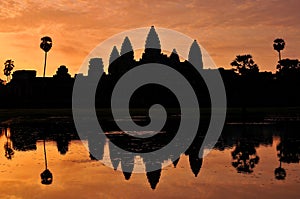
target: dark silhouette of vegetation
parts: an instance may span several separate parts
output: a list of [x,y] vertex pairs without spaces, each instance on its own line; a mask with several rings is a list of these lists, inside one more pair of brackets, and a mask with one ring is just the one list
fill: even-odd
[[295,79],[299,78],[300,74],[300,63],[298,59],[284,59],[280,60],[278,65],[277,66],[277,74],[276,72],[277,78],[290,78]]
[[232,153],[232,157],[233,155],[234,162],[232,162],[233,167],[235,167],[239,174],[240,173],[252,173],[255,166],[255,164],[257,164],[259,159],[257,155],[256,157],[256,152],[252,150],[245,149],[244,145],[243,147],[237,146],[235,150]]
[[14,151],[12,145],[11,138],[10,129],[5,129],[6,144],[5,142],[4,146],[5,152],[5,157],[9,160],[11,160],[14,154]]
[[245,54],[247,55],[237,55],[234,61],[232,62],[231,63],[232,66],[236,67],[236,69],[240,75],[254,75],[258,74],[259,70],[258,66],[255,63],[250,54]]
[[246,140],[245,138],[242,138],[237,141],[234,151],[232,151],[232,157],[233,159],[232,166],[235,167],[238,173],[252,173],[255,166],[259,161],[259,156],[257,155],[254,142],[250,140]]
[[40,47],[43,51],[44,49],[45,54],[45,58],[44,67],[43,77],[45,77],[46,68],[47,54],[50,50],[52,47],[52,39],[48,36],[44,36],[46,37],[42,37],[41,40],[42,41],[40,45]]
[[288,163],[299,163],[300,159],[300,141],[292,138],[286,139],[288,138],[282,138],[282,139],[278,146],[277,147],[278,155],[280,162]]
[[68,72],[68,70],[66,66],[65,65],[61,65],[57,70],[55,76],[54,74],[53,78],[62,79],[60,80],[67,79],[71,78],[71,76]]
[[4,75],[7,76],[7,81],[8,83],[11,73],[12,69],[13,71],[14,65],[14,61],[12,60],[5,60],[7,61],[3,64],[5,65],[4,71]]
[[287,174],[286,170],[282,167],[282,163],[291,164],[299,164],[300,160],[300,138],[298,132],[298,128],[300,127],[296,125],[296,128],[293,128],[295,125],[291,124],[290,125],[289,127],[284,129],[285,132],[280,135],[280,143],[276,146],[277,152],[277,156],[279,159],[279,163],[280,161],[279,167],[274,170],[274,174],[276,179],[279,180],[283,180],[286,178]]

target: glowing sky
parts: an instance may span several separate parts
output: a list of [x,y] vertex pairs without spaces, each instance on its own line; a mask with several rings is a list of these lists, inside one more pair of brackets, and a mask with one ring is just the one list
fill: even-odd
[[[158,27],[173,29],[196,39],[208,52],[214,60],[217,66],[229,68],[231,62],[237,54],[250,53],[262,71],[267,70],[274,70],[277,62],[277,55],[272,46],[273,40],[278,37],[285,39],[286,47],[283,52],[283,58],[299,58],[300,42],[300,14],[299,10],[300,1],[294,0],[205,0],[198,1],[176,0],[168,1],[154,0],[150,1],[128,0],[111,1],[99,0],[53,0],[49,1],[27,0],[20,1],[16,0],[0,1],[0,64],[8,59],[14,59],[16,68],[13,70],[30,69],[38,70],[38,75],[42,76],[44,53],[39,47],[41,37],[47,35],[53,38],[53,47],[49,53],[48,60],[47,75],[52,76],[60,65],[64,64],[69,68],[69,72],[73,75],[77,72],[84,59],[93,48],[102,41],[120,32],[130,29],[154,25]],[[1,71],[0,78],[5,79]]]

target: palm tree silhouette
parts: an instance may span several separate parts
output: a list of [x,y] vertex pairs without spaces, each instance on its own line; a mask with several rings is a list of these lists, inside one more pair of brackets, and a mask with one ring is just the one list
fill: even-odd
[[42,41],[40,45],[40,48],[45,51],[45,57],[44,68],[43,77],[45,77],[46,64],[47,56],[47,52],[51,49],[52,45],[52,39],[50,37],[46,36],[41,38]]
[[4,144],[5,153],[5,157],[9,160],[11,160],[14,154],[13,148],[12,146],[11,137],[10,130],[9,128],[5,128],[5,136],[7,140],[6,141],[5,146]]
[[279,154],[278,155],[280,163],[278,169],[277,167],[274,171],[275,178],[278,180],[284,180],[286,176],[286,172],[284,168],[282,168],[282,164],[283,150],[283,146],[284,145],[280,144],[277,146],[277,150],[279,150]]
[[284,168],[282,168],[282,162],[280,159],[280,163],[279,167],[274,170],[274,174],[276,179],[279,180],[284,180],[286,176],[286,172]]
[[[45,136],[43,142],[44,147],[44,151],[45,165],[45,169],[40,175],[41,179],[41,183],[47,185],[52,184],[53,179],[53,175],[52,174],[48,168],[47,162],[46,147],[45,138],[46,140]],[[45,51],[45,57],[44,68],[43,77],[45,77],[46,66],[47,56],[47,52],[51,49],[52,45],[52,40],[50,37],[46,36],[44,37],[42,37],[41,40],[40,48]]]
[[13,71],[14,65],[14,61],[12,60],[5,60],[7,61],[3,64],[5,65],[4,71],[4,75],[7,76],[7,81],[9,81],[9,78],[11,74],[12,69]]
[[279,55],[279,61],[281,61],[281,50],[283,50],[285,46],[285,41],[283,39],[279,38],[278,38],[274,40],[274,42],[273,46],[274,50],[278,51]]
[[44,153],[45,165],[45,169],[40,175],[41,179],[41,183],[45,185],[49,185],[52,184],[53,179],[53,175],[52,174],[48,168],[47,160],[46,147],[46,142],[45,138],[46,140],[45,136],[43,142]]

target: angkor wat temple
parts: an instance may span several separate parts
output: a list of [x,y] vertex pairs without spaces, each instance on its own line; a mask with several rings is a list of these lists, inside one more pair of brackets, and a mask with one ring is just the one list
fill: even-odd
[[[223,79],[226,91],[227,99],[227,103],[229,107],[265,107],[300,106],[300,95],[298,86],[300,82],[300,78],[278,78],[273,74],[269,72],[264,72],[247,75],[241,75],[232,70],[226,70],[222,68],[216,69],[204,69],[201,49],[195,40],[191,45],[188,60],[181,60],[175,49],[169,55],[162,53],[159,37],[152,25],[146,39],[144,52],[139,60],[135,59],[133,48],[129,38],[125,37],[119,52],[115,45],[112,49],[107,73],[104,73],[104,66],[101,58],[92,58],[89,62],[89,68],[87,76],[80,74],[71,77],[66,66],[60,66],[53,77],[36,77],[36,71],[23,70],[15,71],[12,76],[12,80],[5,85],[0,85],[0,104],[1,108],[72,108],[72,91],[75,78],[82,78],[87,79],[92,76],[102,75],[98,85],[101,85],[97,91],[96,96],[96,108],[109,108],[111,95],[115,85],[118,81],[125,73],[138,66],[149,63],[157,63],[169,66],[179,72],[190,84],[194,90],[200,102],[200,107],[210,107],[210,96],[206,85],[198,70],[201,70],[201,74],[205,75],[219,71]],[[163,106],[175,108],[179,106],[175,96],[168,88],[155,84],[141,86],[132,97],[130,104],[131,107],[146,108],[154,104],[162,104]],[[180,83],[170,75],[166,74],[164,76],[172,81],[180,88]]]

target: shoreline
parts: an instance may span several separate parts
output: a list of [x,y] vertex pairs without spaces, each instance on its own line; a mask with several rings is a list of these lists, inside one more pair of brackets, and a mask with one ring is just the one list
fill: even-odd
[[[243,110],[240,106],[236,108],[227,108],[226,119],[225,123],[239,123],[243,121],[252,123],[263,122],[267,123],[286,122],[300,122],[300,107],[255,107],[247,108]],[[29,120],[36,121],[45,119],[49,119],[53,120],[57,119],[62,120],[69,119],[73,120],[72,109],[0,109],[0,124],[4,124],[10,121],[15,120],[23,121]],[[138,108],[130,110],[133,117],[147,117],[147,109]],[[102,119],[109,119],[109,109],[97,109],[96,111],[99,116],[101,114]],[[208,108],[200,109],[201,115],[203,119],[209,118],[210,112]],[[178,117],[178,109],[167,109],[168,112],[175,117]],[[122,113],[127,111],[127,109],[118,109]],[[190,110],[193,111],[193,109]]]

